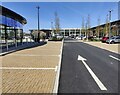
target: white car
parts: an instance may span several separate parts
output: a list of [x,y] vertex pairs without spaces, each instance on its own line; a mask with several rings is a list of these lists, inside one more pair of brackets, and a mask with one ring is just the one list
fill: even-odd
[[77,36],[76,39],[80,40],[83,39],[79,36]]
[[77,39],[83,40],[87,37],[85,36],[80,35],[82,36],[77,36],[76,39]]
[[63,38],[63,36],[57,35],[58,40],[59,39]]
[[116,43],[120,43],[120,36],[114,36],[109,39],[105,41],[108,43],[112,43],[110,44]]

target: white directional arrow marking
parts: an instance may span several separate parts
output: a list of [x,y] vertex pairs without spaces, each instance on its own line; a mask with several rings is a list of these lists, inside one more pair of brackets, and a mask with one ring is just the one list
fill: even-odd
[[107,89],[103,84],[98,78],[88,65],[87,65],[85,61],[86,61],[86,59],[79,55],[78,56],[78,60],[81,60],[87,69],[90,74],[93,78],[101,90],[107,90]]
[[79,55],[78,56],[78,60],[85,61],[86,61],[86,59]]

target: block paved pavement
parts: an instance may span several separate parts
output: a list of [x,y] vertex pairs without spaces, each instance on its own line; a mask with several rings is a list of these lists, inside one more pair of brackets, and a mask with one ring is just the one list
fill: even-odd
[[54,88],[55,80],[56,78],[57,68],[56,68],[59,64],[61,50],[62,42],[48,42],[45,45],[32,48],[28,49],[21,50],[7,55],[3,56],[0,57],[2,65],[2,93],[52,93]]
[[117,44],[110,44],[99,42],[94,42],[90,41],[92,42],[86,41],[80,41],[90,45],[92,45],[96,47],[104,49],[115,53],[120,54],[120,47],[119,49],[120,45],[119,43]]

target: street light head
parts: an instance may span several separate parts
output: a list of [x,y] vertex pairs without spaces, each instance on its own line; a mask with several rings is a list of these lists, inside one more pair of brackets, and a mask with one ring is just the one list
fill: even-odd
[[40,9],[40,7],[38,5],[36,8]]
[[112,12],[114,10],[109,10],[109,12]]

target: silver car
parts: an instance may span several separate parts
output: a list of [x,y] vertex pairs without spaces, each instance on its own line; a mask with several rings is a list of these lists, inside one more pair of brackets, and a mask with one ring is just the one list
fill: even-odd
[[120,36],[114,36],[110,38],[111,39],[106,40],[106,42],[111,44],[116,43],[120,43]]

